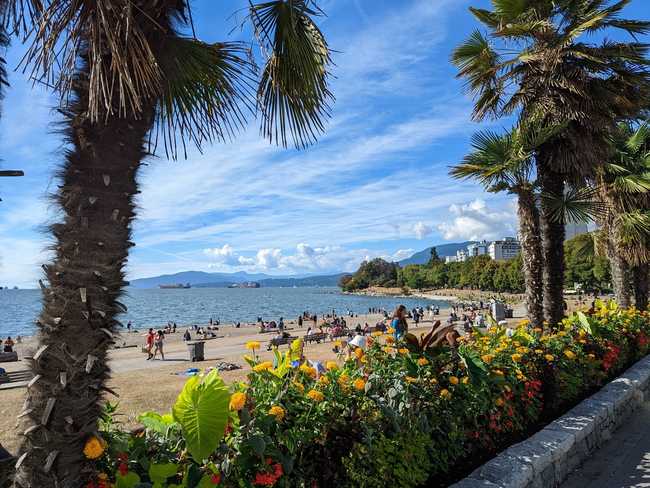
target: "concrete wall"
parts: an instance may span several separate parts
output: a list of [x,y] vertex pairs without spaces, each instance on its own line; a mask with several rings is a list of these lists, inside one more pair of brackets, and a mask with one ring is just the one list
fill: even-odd
[[493,459],[477,469],[468,477],[453,485],[452,488],[549,488],[559,486],[567,476],[610,438],[613,432],[627,420],[630,416],[645,400],[650,399],[650,355],[638,362],[619,377],[608,384],[604,388],[528,439],[507,449]]

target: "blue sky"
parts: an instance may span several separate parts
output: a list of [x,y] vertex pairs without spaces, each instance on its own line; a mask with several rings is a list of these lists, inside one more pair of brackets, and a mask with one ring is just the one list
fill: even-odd
[[[363,259],[378,256],[398,260],[432,244],[482,238],[496,238],[516,232],[516,217],[512,196],[485,194],[478,185],[451,180],[447,169],[465,154],[472,133],[481,127],[470,121],[471,103],[448,60],[451,50],[477,26],[467,9],[468,5],[488,7],[488,0],[326,0],[319,2],[328,16],[318,21],[336,55],[332,90],[337,98],[327,131],[318,144],[303,151],[281,150],[260,138],[256,120],[233,142],[190,152],[187,160],[169,161],[162,157],[151,159],[140,175],[139,217],[128,272],[130,279],[185,270],[224,271],[244,270],[277,274],[328,273],[355,269]],[[20,71],[12,72],[0,124],[2,168],[24,168],[25,178],[0,180],[0,285],[32,286],[40,276],[40,264],[47,260],[48,238],[42,228],[57,217],[45,198],[57,185],[53,175],[62,158],[61,138],[57,133],[56,100],[42,88],[32,86]],[[193,2],[197,35],[207,41],[247,39],[238,29],[247,0]],[[646,0],[637,0],[628,10],[627,17],[647,18]],[[8,52],[9,68],[17,66],[24,48],[16,43]],[[494,128],[504,127],[507,122],[492,122]]]

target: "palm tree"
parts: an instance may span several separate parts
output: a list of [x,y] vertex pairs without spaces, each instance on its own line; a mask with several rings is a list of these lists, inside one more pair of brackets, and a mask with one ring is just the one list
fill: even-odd
[[450,174],[456,178],[475,178],[490,192],[507,191],[517,196],[519,224],[519,233],[522,249],[522,257],[528,318],[534,327],[542,327],[544,319],[543,310],[543,291],[542,282],[543,272],[542,251],[539,238],[540,232],[539,212],[534,182],[530,179],[533,162],[533,150],[539,143],[539,137],[527,134],[520,128],[515,128],[511,131],[502,135],[487,131],[477,133],[472,140],[472,152],[466,156],[462,162],[451,169]]
[[648,302],[648,265],[650,257],[650,127],[646,121],[635,127],[632,123],[620,123],[612,139],[613,155],[600,171],[598,180],[601,198],[606,204],[607,211],[603,215],[601,225],[607,237],[607,254],[610,261],[614,291],[618,302],[623,306],[630,306],[633,298],[638,309],[646,310]]
[[546,319],[554,324],[563,318],[564,222],[552,220],[553,208],[547,202],[562,198],[567,181],[580,188],[591,175],[608,149],[606,139],[618,119],[635,115],[646,96],[650,78],[646,63],[647,45],[642,43],[604,41],[597,45],[584,42],[581,37],[612,28],[621,29],[633,35],[648,33],[650,22],[620,19],[619,14],[630,0],[542,0],[532,1],[510,0],[493,0],[493,10],[470,8],[471,12],[490,31],[487,36],[477,30],[453,52],[452,60],[459,69],[459,77],[466,78],[468,90],[475,95],[474,118],[478,120],[517,113],[519,118],[547,126],[565,125],[563,130],[537,148],[535,158],[538,181],[543,195],[541,213],[544,255],[544,303]]
[[[43,291],[44,306],[38,320],[39,344],[31,365],[34,375],[21,416],[25,437],[17,464],[16,483],[22,486],[83,486],[92,474],[94,465],[82,455],[85,440],[96,431],[109,371],[107,353],[125,307],[119,301],[126,283],[124,269],[130,247],[131,223],[135,217],[134,196],[138,191],[137,172],[159,135],[168,154],[175,157],[188,141],[197,144],[230,139],[256,104],[262,115],[262,133],[274,142],[286,145],[288,133],[298,147],[313,142],[323,127],[331,97],[328,87],[330,56],[325,39],[311,18],[321,12],[305,0],[276,0],[250,5],[250,22],[267,58],[258,84],[245,46],[234,43],[207,44],[178,34],[191,20],[187,0],[48,0],[24,0],[31,2],[35,35],[27,56],[34,65],[33,75],[57,88],[62,96],[67,150],[55,201],[62,211],[63,221],[52,225],[54,261],[45,267],[48,282]],[[252,94],[257,83],[257,102]]]

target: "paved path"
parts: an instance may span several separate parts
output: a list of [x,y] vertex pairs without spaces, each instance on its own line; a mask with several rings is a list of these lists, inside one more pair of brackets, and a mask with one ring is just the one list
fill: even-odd
[[574,472],[562,486],[562,488],[650,488],[650,402],[646,402],[614,435],[614,436],[579,469]]

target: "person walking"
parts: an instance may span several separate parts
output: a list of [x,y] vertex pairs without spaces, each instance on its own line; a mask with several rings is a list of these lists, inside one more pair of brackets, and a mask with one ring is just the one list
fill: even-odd
[[153,349],[155,336],[154,332],[152,328],[150,328],[146,337],[146,348],[148,355],[147,360],[151,360],[153,356]]
[[394,330],[394,335],[396,340],[400,340],[405,335],[408,330],[408,324],[406,320],[406,315],[407,313],[405,305],[399,305],[395,310],[391,322],[391,326]]
[[162,330],[158,330],[158,331],[155,337],[154,344],[154,349],[153,358],[152,358],[154,361],[157,355],[159,351],[160,352],[161,358],[163,361],[165,360],[163,348],[164,338],[164,334]]

